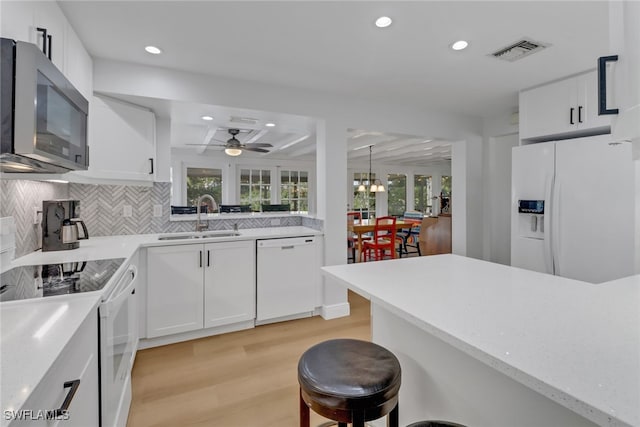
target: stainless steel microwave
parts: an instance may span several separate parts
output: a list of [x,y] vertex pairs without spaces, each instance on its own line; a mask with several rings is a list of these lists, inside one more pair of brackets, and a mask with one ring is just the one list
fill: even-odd
[[45,173],[59,173],[71,170],[86,170],[88,166],[87,128],[88,102],[80,93],[40,50],[35,44],[1,38],[0,89],[1,93],[0,110],[1,125],[0,142],[0,168],[2,172]]

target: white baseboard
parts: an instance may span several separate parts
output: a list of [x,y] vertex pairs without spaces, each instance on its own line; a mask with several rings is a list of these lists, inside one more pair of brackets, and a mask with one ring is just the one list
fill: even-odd
[[315,313],[310,311],[311,312],[305,312],[292,315],[284,316],[276,318],[261,320],[260,321],[256,320],[255,325],[258,326],[273,323],[286,321],[299,319],[309,317],[311,317]]
[[343,303],[330,305],[322,305],[320,315],[326,320],[328,320],[341,317],[345,317],[350,315],[350,306],[348,302]]
[[247,321],[211,328],[203,329],[165,336],[139,340],[138,349],[145,349],[179,342],[191,340],[224,333],[233,332],[241,330],[253,328],[255,325],[254,320]]

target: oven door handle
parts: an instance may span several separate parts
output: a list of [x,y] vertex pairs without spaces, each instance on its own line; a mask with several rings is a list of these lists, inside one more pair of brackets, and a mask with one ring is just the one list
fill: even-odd
[[[116,287],[116,291],[114,293],[120,289],[116,296],[111,297],[99,306],[100,317],[109,317],[129,296],[135,290],[137,271],[137,266],[131,265],[128,269],[119,285]],[[125,285],[124,284],[127,277],[131,277],[129,283]]]

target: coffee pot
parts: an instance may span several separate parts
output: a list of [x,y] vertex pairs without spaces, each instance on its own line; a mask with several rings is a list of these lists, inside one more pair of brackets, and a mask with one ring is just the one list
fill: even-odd
[[[62,226],[62,243],[66,244],[76,242],[80,240],[88,239],[88,231],[86,225],[83,220],[75,219],[64,219]],[[83,231],[80,236],[78,225],[80,225]]]
[[80,202],[76,200],[49,200],[43,202],[42,241],[42,251],[54,251],[74,249],[79,248],[79,240],[89,239],[89,234],[85,223],[79,219]]

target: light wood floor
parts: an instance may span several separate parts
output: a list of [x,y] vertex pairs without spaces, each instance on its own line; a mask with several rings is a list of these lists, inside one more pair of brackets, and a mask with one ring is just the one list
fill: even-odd
[[[257,327],[253,329],[138,351],[132,375],[133,399],[127,427],[176,426],[262,427],[298,425],[298,399],[297,362],[303,352],[315,343],[334,338],[353,338],[367,340],[371,338],[369,302],[350,292],[351,316],[339,319],[323,320],[320,316]],[[317,425],[326,420],[312,413],[311,425]]]

